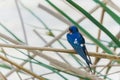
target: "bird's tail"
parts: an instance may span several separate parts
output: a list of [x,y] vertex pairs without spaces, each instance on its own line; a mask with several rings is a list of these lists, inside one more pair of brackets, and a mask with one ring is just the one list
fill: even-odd
[[89,64],[93,65],[92,64],[92,62],[90,56],[88,55],[88,51],[86,49],[87,58],[88,56]]
[[87,61],[86,62],[91,72],[92,72],[92,68],[90,67],[90,63],[92,66],[92,62],[90,57],[86,48],[86,45],[85,48],[85,54],[87,57]]
[[90,71],[92,72],[92,68],[90,66],[89,62],[86,62]]
[[89,64],[93,65],[92,64],[92,62],[87,50],[85,46],[85,54],[88,58]]

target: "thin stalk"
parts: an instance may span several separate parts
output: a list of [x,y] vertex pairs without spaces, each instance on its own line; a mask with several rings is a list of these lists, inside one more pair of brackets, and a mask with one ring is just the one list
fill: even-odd
[[41,4],[40,4],[37,6],[44,10],[48,13],[50,14],[64,23],[68,25],[72,25],[71,21],[70,23],[69,20],[65,19],[62,15],[58,14],[57,13],[53,11]]
[[95,72],[98,73],[96,74],[104,78],[106,76],[106,79],[109,80],[113,80],[111,78],[107,77],[107,76],[100,73],[99,72]]
[[109,67],[113,67],[111,66],[108,67],[108,65],[109,65],[113,62],[111,60],[107,65],[102,68],[99,72],[100,74],[106,67],[110,68]]
[[3,29],[4,29],[17,40],[18,40],[18,41],[23,43],[23,41],[21,40],[12,32],[4,25],[1,23],[0,24]]
[[[100,22],[102,25],[104,18],[105,12],[106,11],[102,9],[102,12]],[[101,34],[101,30],[99,28],[98,33],[98,38],[97,36],[98,40],[100,40]],[[95,65],[100,61],[100,58],[95,58],[94,66]],[[99,46],[96,46],[96,52],[100,51],[99,50]],[[95,69],[96,69],[96,68],[95,67]]]
[[[31,24],[27,24],[27,23],[25,24],[33,28],[40,30],[46,30],[46,28],[44,28]],[[62,32],[63,30],[56,29],[52,28],[51,31],[57,31]]]
[[109,5],[110,6],[119,12],[120,12],[120,8],[114,3],[112,2],[114,1],[109,0],[108,6]]
[[[48,51],[60,52],[65,53],[70,53],[75,54],[77,53],[73,50],[69,49],[68,50],[64,49],[53,48],[43,47],[36,47],[24,45],[18,45],[4,44],[0,43],[1,48],[2,47],[15,48],[23,49],[30,50],[35,50]],[[89,55],[94,57],[103,58],[114,60],[120,60],[120,56],[113,55],[107,54],[102,54],[93,52],[89,52]]]
[[114,75],[112,74],[120,73],[120,71],[115,71],[117,72],[110,73],[105,76]]
[[[102,9],[101,20],[100,18],[100,23],[103,24],[104,16],[105,14],[105,10]],[[98,34],[98,38],[97,36],[98,40],[100,40],[101,34],[101,30],[99,28]],[[97,45],[96,50],[96,52],[100,51],[98,50],[99,48]]]
[[0,80],[7,80],[4,75],[0,72]]
[[18,76],[20,80],[23,80],[19,73],[18,74],[18,70],[16,73]]
[[[107,67],[107,70],[106,70],[104,79],[106,79],[108,73],[112,67],[111,65],[111,67]],[[112,60],[111,63],[110,61],[108,65],[112,64]]]
[[[15,0],[15,2],[19,16],[20,22],[21,22],[21,26],[23,31],[25,42],[26,45],[28,45],[28,43],[26,31],[23,19],[20,8],[19,7],[18,0]],[[33,71],[33,68],[32,63],[29,64],[30,66],[31,71]],[[28,51],[27,53],[30,55],[30,53]],[[33,80],[34,80],[34,79],[33,78]]]

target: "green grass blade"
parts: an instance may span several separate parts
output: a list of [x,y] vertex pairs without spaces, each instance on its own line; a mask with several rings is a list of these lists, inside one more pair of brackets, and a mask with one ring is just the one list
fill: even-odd
[[94,2],[98,3],[110,16],[119,24],[120,24],[120,17],[116,14],[103,3],[98,0],[94,0]]
[[108,46],[111,47],[115,48],[119,48],[114,42],[110,42]]
[[[107,34],[114,42],[115,44],[116,42],[116,46],[117,44],[120,48],[120,43],[118,39],[109,31],[101,24],[93,17],[90,15],[92,14],[90,14],[81,7],[71,0],[65,0],[68,2],[78,10],[81,12],[89,19],[99,28]],[[98,1],[99,0],[97,0],[97,1]]]
[[1,23],[0,24],[2,28],[3,28],[10,34],[17,40],[18,40],[18,41],[23,43],[23,41],[19,39],[16,35],[13,34],[15,33],[13,33]]
[[1,63],[0,62],[0,67],[6,69],[10,69],[11,70],[13,68],[5,64]]
[[36,14],[31,11],[33,10],[31,10],[25,6],[20,2],[21,6],[33,15],[36,19],[40,21],[47,30],[48,28],[49,33],[53,36],[54,36],[52,33],[52,32],[47,26]]
[[96,39],[91,35],[83,28],[71,18],[57,7],[48,0],[46,0],[50,5],[60,13],[70,21],[80,29],[82,33],[83,33],[91,40],[99,46],[106,52],[110,54],[113,54],[113,52],[105,46],[98,40]]

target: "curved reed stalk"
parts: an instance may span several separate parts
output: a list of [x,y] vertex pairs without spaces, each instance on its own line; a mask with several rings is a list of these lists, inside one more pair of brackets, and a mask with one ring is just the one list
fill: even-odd
[[[18,13],[21,25],[23,31],[25,43],[26,44],[28,45],[28,42],[26,30],[23,18],[20,7],[19,8],[18,0],[15,0],[15,2]],[[33,72],[33,66],[31,62],[30,62],[29,66],[30,64],[30,68]],[[26,53],[30,55],[30,53],[28,52]],[[33,80],[34,80],[34,79],[33,78]]]

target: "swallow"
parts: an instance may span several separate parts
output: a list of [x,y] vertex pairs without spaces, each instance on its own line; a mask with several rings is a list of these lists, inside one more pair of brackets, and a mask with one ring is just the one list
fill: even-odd
[[69,29],[69,33],[67,35],[67,40],[73,48],[77,54],[78,54],[84,59],[88,66],[91,72],[92,72],[90,65],[91,64],[92,64],[91,60],[88,54],[88,52],[85,45],[85,40],[82,35],[79,31],[77,27],[75,26],[70,26]]

